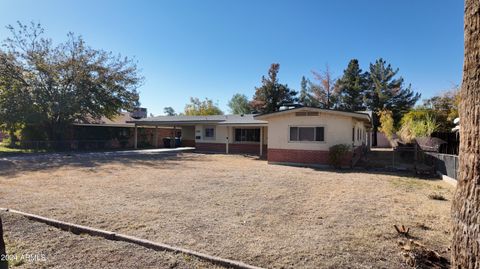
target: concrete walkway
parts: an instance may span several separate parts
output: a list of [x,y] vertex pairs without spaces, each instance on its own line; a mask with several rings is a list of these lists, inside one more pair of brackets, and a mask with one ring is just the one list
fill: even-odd
[[127,150],[119,151],[105,151],[83,152],[68,152],[46,153],[36,153],[28,154],[13,156],[9,156],[0,158],[0,160],[32,160],[46,158],[52,158],[75,157],[105,157],[112,156],[110,157],[123,156],[151,155],[160,154],[164,154],[193,151],[196,148],[192,147],[179,147],[177,148],[170,148],[148,149]]

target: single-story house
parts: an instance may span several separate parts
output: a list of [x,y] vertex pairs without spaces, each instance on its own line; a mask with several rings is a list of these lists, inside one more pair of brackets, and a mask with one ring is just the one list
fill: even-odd
[[371,119],[368,113],[343,111],[310,107],[294,107],[271,113],[262,114],[196,116],[165,116],[151,117],[130,121],[135,125],[135,129],[141,126],[170,127],[181,129],[182,140],[195,147],[196,152],[224,153],[229,154],[249,154],[258,155],[265,158],[271,163],[322,165],[328,164],[329,148],[337,144],[346,144],[351,146],[351,151],[346,158],[345,165],[353,166],[369,146],[369,131],[371,127]]

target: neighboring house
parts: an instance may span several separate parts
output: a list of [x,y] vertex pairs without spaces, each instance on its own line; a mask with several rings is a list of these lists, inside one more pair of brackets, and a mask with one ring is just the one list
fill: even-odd
[[259,155],[267,158],[270,163],[303,164],[314,165],[328,165],[328,153],[331,146],[338,144],[347,144],[351,146],[352,150],[345,160],[345,165],[354,165],[361,156],[368,145],[368,133],[371,126],[371,120],[369,115],[365,113],[340,111],[308,107],[297,107],[267,114],[251,115],[177,116],[161,116],[129,121],[139,128],[141,126],[156,126],[181,128],[183,140],[192,142],[198,152],[209,152],[247,154]]

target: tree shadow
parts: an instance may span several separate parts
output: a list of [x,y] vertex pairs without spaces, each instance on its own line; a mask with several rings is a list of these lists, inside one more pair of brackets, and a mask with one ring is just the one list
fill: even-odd
[[209,160],[202,158],[198,155],[180,152],[162,152],[156,153],[140,154],[136,153],[119,155],[111,154],[102,155],[101,153],[89,154],[46,154],[34,156],[30,156],[27,158],[6,158],[0,159],[0,177],[16,177],[18,174],[26,172],[47,171],[53,169],[64,167],[93,168],[108,164],[120,164],[125,167],[138,167],[140,166],[161,168],[171,168],[182,164],[177,161],[200,161],[204,162]]

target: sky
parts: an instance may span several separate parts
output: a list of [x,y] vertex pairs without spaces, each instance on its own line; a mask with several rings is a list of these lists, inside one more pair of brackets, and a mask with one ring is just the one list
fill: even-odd
[[81,35],[89,46],[134,58],[145,80],[139,88],[141,105],[154,115],[163,114],[163,107],[171,106],[178,112],[182,112],[190,97],[209,98],[218,104],[222,110],[228,113],[228,100],[236,93],[242,93],[252,98],[256,86],[261,86],[261,77],[266,74],[271,63],[280,63],[279,80],[294,89],[299,89],[301,77],[312,78],[312,70],[323,71],[327,63],[335,77],[341,76],[350,59],[357,58],[363,70],[367,70],[370,63],[381,57],[397,69],[407,84],[427,98],[451,88],[461,83],[463,56],[463,0],[405,0],[401,1],[369,0],[275,0],[270,1],[248,0],[229,1],[225,0],[112,1],[70,0],[0,0],[0,40],[7,38],[10,34],[4,26],[20,21],[26,23],[31,21],[41,23],[49,37],[55,42],[65,42],[68,31]]

